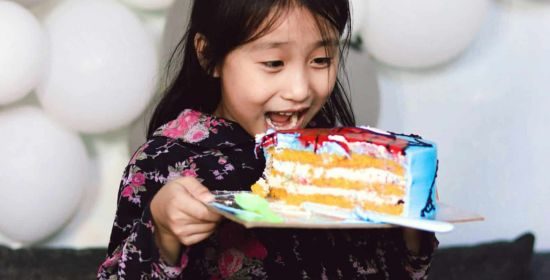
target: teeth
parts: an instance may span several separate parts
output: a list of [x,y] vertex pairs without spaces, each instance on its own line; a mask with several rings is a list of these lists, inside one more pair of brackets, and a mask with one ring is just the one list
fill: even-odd
[[294,114],[290,112],[289,112],[278,112],[277,114],[284,116],[290,116]]
[[296,127],[298,119],[298,114],[289,113],[289,115],[284,115],[287,116],[292,115],[290,119],[290,123],[286,125],[280,126],[277,125],[273,123],[271,119],[268,116],[266,119],[267,122],[270,127],[275,129],[277,130],[281,130],[297,128]]

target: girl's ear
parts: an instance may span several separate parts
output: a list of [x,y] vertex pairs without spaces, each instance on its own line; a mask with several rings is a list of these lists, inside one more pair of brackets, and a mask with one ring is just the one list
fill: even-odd
[[[197,57],[201,66],[203,70],[207,71],[208,63],[208,62],[205,56],[205,51],[208,43],[206,38],[203,34],[199,33],[196,33],[194,39],[194,44],[196,52]],[[219,77],[219,72],[218,67],[217,65],[214,69],[214,73],[208,73],[211,74],[215,78]]]

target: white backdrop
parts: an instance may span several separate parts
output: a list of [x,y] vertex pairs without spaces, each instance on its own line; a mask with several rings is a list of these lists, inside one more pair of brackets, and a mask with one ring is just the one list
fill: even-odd
[[419,72],[402,71],[377,65],[381,104],[378,126],[391,130],[416,132],[438,142],[440,163],[438,182],[440,199],[453,205],[472,210],[485,216],[486,222],[459,225],[449,234],[439,235],[441,245],[466,244],[497,239],[510,239],[525,231],[533,231],[536,236],[536,248],[540,250],[550,250],[550,225],[547,218],[550,213],[550,182],[548,178],[550,162],[550,132],[547,121],[550,116],[550,82],[550,3],[542,1],[502,1],[493,6],[478,38],[465,54],[445,67]]
[[[550,192],[547,168],[550,164],[550,133],[545,122],[549,115],[547,107],[550,103],[550,83],[547,82],[550,64],[550,3],[546,1],[510,1],[494,1],[480,33],[466,52],[445,65],[427,70],[403,70],[372,61],[368,55],[355,53],[350,75],[354,92],[354,107],[358,112],[360,122],[399,132],[417,133],[438,143],[440,155],[440,167],[438,181],[440,199],[453,205],[479,213],[486,217],[486,221],[457,226],[453,232],[438,236],[442,246],[469,244],[500,239],[510,239],[525,231],[533,231],[537,237],[536,248],[540,250],[550,250],[550,227],[544,222],[550,211]],[[106,247],[116,205],[116,195],[121,174],[130,156],[130,142],[136,143],[136,131],[140,131],[139,124],[107,133],[83,136],[93,166],[91,173],[98,175],[91,188],[87,188],[80,209],[68,225],[59,233],[39,244],[54,247]],[[16,243],[0,235],[0,243],[17,247]],[[163,22],[153,18],[154,26],[149,29],[158,31]],[[19,103],[38,104],[31,96]],[[142,18],[150,18],[146,13]]]

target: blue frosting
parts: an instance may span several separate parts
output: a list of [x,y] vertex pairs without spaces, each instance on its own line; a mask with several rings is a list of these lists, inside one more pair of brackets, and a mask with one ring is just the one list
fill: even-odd
[[411,217],[434,218],[436,211],[436,187],[435,182],[437,170],[437,149],[434,143],[423,140],[421,140],[425,145],[413,145],[420,140],[410,137],[401,135],[397,137],[411,141],[412,145],[405,150],[408,168],[407,173],[410,185],[408,197],[408,211],[407,215]]
[[[392,134],[392,136],[408,141],[409,145],[404,152],[407,163],[408,193],[406,197],[406,215],[411,217],[434,218],[436,213],[436,186],[435,181],[437,173],[437,149],[435,143],[424,140],[417,136],[412,135]],[[298,139],[299,133],[277,133],[277,147],[308,151],[314,151],[315,147],[311,145],[304,147]],[[347,151],[339,143],[333,142],[326,142],[317,149],[316,153],[327,153],[343,155],[348,155]],[[265,157],[267,159],[271,156],[264,150]]]

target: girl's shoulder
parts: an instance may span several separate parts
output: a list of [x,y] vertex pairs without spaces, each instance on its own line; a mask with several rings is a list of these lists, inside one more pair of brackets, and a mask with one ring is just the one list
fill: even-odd
[[157,137],[169,138],[171,142],[175,140],[198,149],[215,149],[227,147],[233,147],[240,144],[253,142],[254,138],[245,131],[238,123],[209,114],[194,110],[188,109],[183,111],[174,119],[161,126],[153,133],[152,138]]
[[254,152],[255,144],[254,138],[237,124],[217,117],[190,110],[185,110],[175,119],[158,128],[134,154],[130,162],[130,169],[135,168],[154,174],[154,178],[164,181],[176,176],[192,176],[200,178],[206,184],[213,189],[219,189],[223,187],[232,186],[250,185],[258,179],[264,166],[263,159],[257,157]]
[[179,113],[178,117],[161,126],[153,133],[153,137],[158,136],[164,137],[172,139],[180,140],[186,143],[199,143],[210,137],[220,133],[226,133],[234,129],[235,123],[207,114],[195,110],[187,109]]
[[179,114],[176,118],[159,127],[134,154],[130,163],[132,164],[139,160],[165,158],[169,156],[172,158],[184,158],[193,154],[203,153],[206,151],[213,151],[233,149],[237,147],[247,146],[254,142],[254,138],[250,135],[236,123],[228,120],[194,110],[186,109]]

